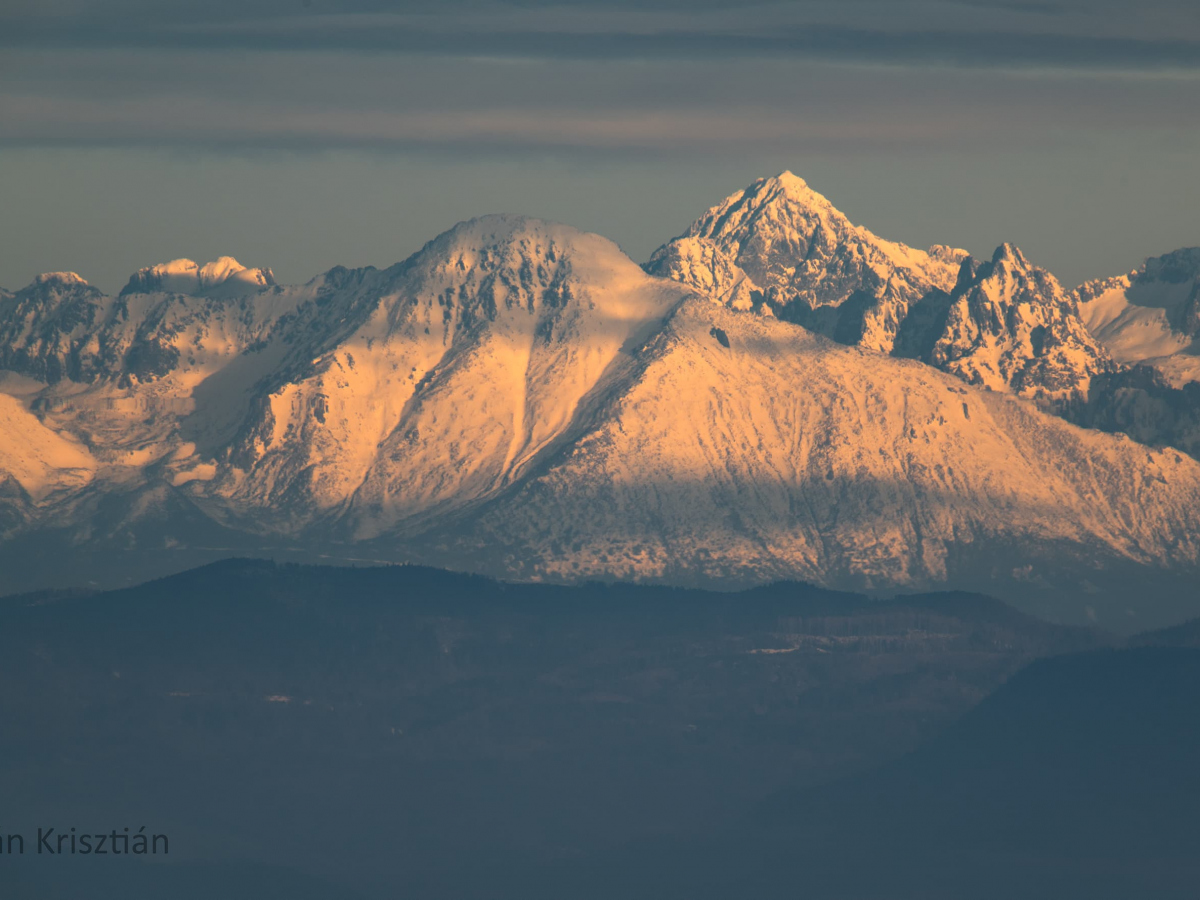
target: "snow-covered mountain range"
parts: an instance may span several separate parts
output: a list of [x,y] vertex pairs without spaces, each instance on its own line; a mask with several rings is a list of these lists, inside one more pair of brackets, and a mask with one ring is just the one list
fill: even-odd
[[1121,368],[1093,381],[1086,401],[1075,403],[1063,412],[1079,424],[1127,434],[1146,444],[1176,446],[1200,458],[1200,248],[1188,248],[1150,259],[1128,275],[1085,283],[1074,292],[1084,324],[1108,350]]
[[1168,383],[1175,387],[1200,380],[1200,248],[1189,248],[1148,260],[1138,269],[1124,276],[1087,282],[1075,290],[1083,322],[1119,363],[1147,365],[1158,369]]
[[656,251],[647,265],[648,272],[679,281],[738,310],[779,316],[845,343],[853,343],[882,352],[892,352],[902,323],[912,307],[931,294],[946,296],[957,283],[960,266],[968,257],[967,251],[938,246],[925,252],[879,238],[863,227],[854,225],[826,199],[789,171],[776,177],[762,179],[710,209],[682,235]]
[[[1128,277],[1068,292],[1009,244],[984,261],[945,247],[914,251],[855,226],[800,179],[786,172],[729,197],[640,267],[603,237],[524,217],[491,216],[462,223],[390,269],[333,269],[303,286],[286,286],[227,257],[202,266],[185,259],[142,269],[112,298],[72,273],[51,273],[0,299],[0,591],[139,576],[183,566],[200,554],[322,552],[333,558],[420,561],[520,578],[620,578],[740,584],[787,578],[884,591],[944,584],[990,590],[1035,606],[1054,596],[1058,615],[1149,616],[1116,587],[1148,578],[1179,594],[1200,569],[1200,461],[1112,415],[1132,390],[1120,379],[1156,378],[1181,396],[1195,288],[1197,250],[1163,257]],[[1152,319],[1159,336],[1148,352],[1129,335]]]
[[737,310],[755,310],[793,322],[843,343],[924,361],[974,384],[1049,402],[1085,396],[1092,376],[1113,369],[1111,358],[1079,319],[1077,298],[1067,295],[1052,274],[1033,266],[1014,245],[1002,245],[990,261],[975,261],[965,251],[937,245],[925,252],[887,241],[854,224],[802,180],[789,172],[759,181],[704,213],[684,234],[657,250],[646,267],[652,273],[679,280]]

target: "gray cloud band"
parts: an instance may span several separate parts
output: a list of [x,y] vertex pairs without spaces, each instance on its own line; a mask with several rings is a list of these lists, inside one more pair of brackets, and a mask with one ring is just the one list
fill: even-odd
[[192,148],[394,148],[491,156],[537,148],[599,154],[690,154],[765,151],[865,152],[873,149],[1040,147],[1073,136],[1136,132],[1141,141],[1177,138],[1192,147],[1200,117],[1199,74],[1167,77],[1117,73],[1036,75],[982,69],[959,70],[954,79],[935,69],[899,69],[774,60],[731,61],[719,66],[688,60],[613,66],[597,60],[550,60],[521,65],[502,60],[327,52],[294,54],[155,50],[126,52],[20,51],[7,56],[19,76],[0,83],[0,146],[178,146]]
[[778,57],[922,66],[989,67],[1040,67],[1070,69],[1128,70],[1200,69],[1200,42],[1194,40],[1042,33],[937,31],[889,31],[822,25],[778,29],[771,33],[721,33],[687,30],[662,30],[651,33],[547,31],[458,31],[376,23],[368,27],[334,24],[288,28],[276,24],[147,28],[133,26],[72,28],[11,24],[0,33],[0,48],[169,48],[199,50],[344,51],[556,59],[701,59]]

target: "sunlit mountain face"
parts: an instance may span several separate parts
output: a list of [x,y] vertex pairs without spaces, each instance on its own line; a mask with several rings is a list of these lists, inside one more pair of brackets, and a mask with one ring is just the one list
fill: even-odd
[[[0,300],[3,526],[7,590],[136,579],[242,549],[266,554],[320,552],[343,560],[420,561],[520,580],[616,579],[670,584],[743,586],[783,579],[877,592],[952,587],[996,592],[1035,612],[1122,628],[1179,617],[1200,557],[1200,463],[1189,454],[1196,407],[1186,379],[1195,275],[1188,250],[1150,261],[1134,275],[1069,291],[1010,243],[983,261],[941,245],[922,251],[888,241],[853,223],[801,179],[787,172],[730,195],[640,267],[603,237],[523,216],[490,216],[461,223],[391,268],[334,269],[301,286],[278,285],[269,269],[180,260],[139,270],[117,296],[105,295],[72,272],[50,273]],[[1133,601],[1127,587],[1146,577],[1162,589]]]
[[0,4],[0,900],[1195,900],[1200,875],[1200,218],[1200,21],[1195,0],[637,0],[46,0]]

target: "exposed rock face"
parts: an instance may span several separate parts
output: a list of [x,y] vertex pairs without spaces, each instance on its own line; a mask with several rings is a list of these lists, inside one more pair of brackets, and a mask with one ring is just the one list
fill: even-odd
[[1148,260],[1138,269],[1124,276],[1087,282],[1073,293],[1080,303],[1081,315],[1090,330],[1117,362],[1132,365],[1141,364],[1156,368],[1170,385],[1177,388],[1200,378],[1200,248],[1188,248]]
[[1086,397],[1092,377],[1115,369],[1107,354],[1083,325],[1075,298],[1064,293],[1057,280],[1045,270],[1032,266],[1018,248],[1006,244],[998,248],[989,264],[964,264],[960,280],[951,299],[944,324],[928,356],[929,363],[970,383],[1048,403]]
[[1160,371],[1150,366],[1139,365],[1100,376],[1092,380],[1088,398],[1065,406],[1062,415],[1079,425],[1108,432],[1125,434],[1146,445],[1177,447],[1200,460],[1200,382],[1189,382],[1180,387],[1173,387]]
[[244,267],[233,257],[222,257],[202,266],[189,259],[181,259],[141,269],[131,277],[121,295],[141,293],[179,293],[193,295],[217,296],[226,298],[251,295],[276,284],[271,269]]
[[[1174,540],[1196,545],[1194,501],[1200,464],[1173,451],[1150,451],[1125,439],[1082,430],[995,392],[973,388],[924,365],[844,347],[786,323],[741,315],[696,300],[684,305],[644,352],[644,370],[568,456],[481,518],[487,546],[504,545],[532,572],[563,577],[595,577],[605,573],[672,580],[702,575],[733,580],[797,577],[828,583],[865,585],[935,583],[945,577],[954,546],[984,551],[991,542],[1018,541],[1025,563],[1045,566],[1048,546],[1121,547],[1120,553],[1176,553]],[[714,327],[726,336],[727,346],[712,335]],[[1158,510],[1150,521],[1144,503]]]
[[924,252],[885,240],[854,224],[802,180],[787,172],[775,178],[762,179],[707,212],[684,234],[656,252],[646,267],[650,272],[678,280],[736,310],[770,312],[843,343],[926,362],[971,383],[1049,403],[1085,396],[1091,376],[1112,370],[1111,362],[1080,320],[1076,303],[1049,273],[1030,264],[1015,246],[1002,245],[989,263],[975,261],[964,251],[937,245]]
[[566,227],[517,217],[493,216],[458,225],[406,262],[376,275],[369,289],[324,293],[273,339],[291,346],[235,443],[232,459],[239,474],[228,473],[215,487],[251,509],[294,495],[308,498],[301,510],[335,510],[351,504],[354,534],[366,537],[394,527],[410,528],[427,519],[480,501],[509,485],[572,436],[590,407],[623,377],[632,361],[630,354],[689,292],[678,284],[648,277],[608,240]]
[[81,382],[92,381],[109,361],[96,333],[104,301],[103,293],[72,273],[49,273],[39,276],[29,287],[0,298],[0,369],[18,372],[49,383],[55,383],[65,378]]
[[738,310],[764,309],[838,341],[891,353],[901,324],[911,306],[933,292],[948,293],[955,284],[959,265],[967,252],[939,246],[925,252],[885,240],[852,223],[826,199],[789,171],[776,177],[761,179],[708,211],[682,235],[655,252],[645,269],[653,274],[676,279]]
[[[906,276],[895,258],[886,285],[862,307],[873,317],[898,283],[915,288],[917,271],[945,271],[890,332],[937,367],[883,353],[864,339],[849,347],[784,318],[788,308],[840,310],[853,300],[853,280],[884,266],[879,247],[825,209],[798,232],[817,200],[796,206],[797,183],[757,186],[778,203],[748,204],[769,224],[785,213],[822,279],[809,289],[783,270],[785,240],[763,242],[746,230],[741,260],[771,260],[752,274],[700,234],[690,246],[703,248],[709,288],[648,275],[604,238],[538,220],[497,215],[460,224],[388,270],[337,268],[301,287],[274,286],[242,297],[130,292],[114,299],[65,276],[48,277],[3,300],[6,373],[0,373],[0,553],[14,544],[166,554],[190,547],[338,547],[357,558],[421,560],[517,577],[751,581],[785,578],[881,589],[943,584],[989,589],[998,575],[1023,581],[1066,570],[1076,585],[1117,565],[1188,574],[1200,563],[1200,463],[1170,448],[1149,449],[1122,437],[1077,428],[1009,395],[1085,406],[1079,386],[1106,376],[1108,363],[1074,316],[1075,301],[1010,246],[982,265],[948,250],[919,255]],[[724,235],[744,205],[739,201],[704,233]]]

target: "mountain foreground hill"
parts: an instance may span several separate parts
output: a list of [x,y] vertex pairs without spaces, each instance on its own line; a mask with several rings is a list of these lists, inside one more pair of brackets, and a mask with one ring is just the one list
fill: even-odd
[[723,898],[737,896],[839,900],[868,897],[925,900],[1033,898],[1037,900],[1123,900],[1128,897],[1185,898],[1193,896],[1200,871],[1193,848],[1200,834],[1196,802],[1200,789],[1194,758],[1200,747],[1200,721],[1194,712],[1200,683],[1200,649],[1150,646],[1065,655],[1034,662],[928,744],[871,772],[813,788],[782,791],[715,837],[631,842],[619,851],[527,872],[508,897]]
[[[858,229],[793,175],[762,182],[708,216],[685,244],[734,254],[750,300],[727,285],[649,276],[606,238],[523,217],[493,216],[462,223],[390,269],[333,269],[303,286],[287,287],[228,258],[203,266],[185,260],[143,269],[118,297],[107,297],[72,273],[53,273],[0,301],[2,415],[11,427],[0,440],[0,590],[132,581],[238,551],[287,558],[425,562],[529,580],[619,579],[735,587],[783,579],[880,592],[948,587],[991,591],[1043,614],[1130,630],[1195,614],[1191,586],[1200,562],[1200,462],[1182,453],[1076,427],[1028,402],[1064,399],[1110,363],[1078,321],[1076,302],[1009,246],[984,265],[951,251],[912,252]],[[925,360],[891,355],[896,342],[823,337],[820,316],[860,304],[896,341],[917,307],[943,309]],[[802,250],[810,275],[779,275]],[[684,258],[678,243],[658,260]]]
[[[26,833],[26,854],[3,857],[6,895],[44,900],[306,900],[518,896],[526,872],[668,835],[691,837],[720,833],[782,788],[814,786],[870,769],[928,741],[1033,659],[1105,645],[1113,639],[1097,631],[1047,624],[979,595],[937,594],[880,602],[792,582],[730,593],[647,586],[513,584],[419,567],[334,568],[229,560],[155,582],[100,595],[40,595],[0,600],[0,790],[5,800],[3,834]],[[37,826],[94,831],[127,825],[170,836],[168,858],[39,857],[34,851]]]

